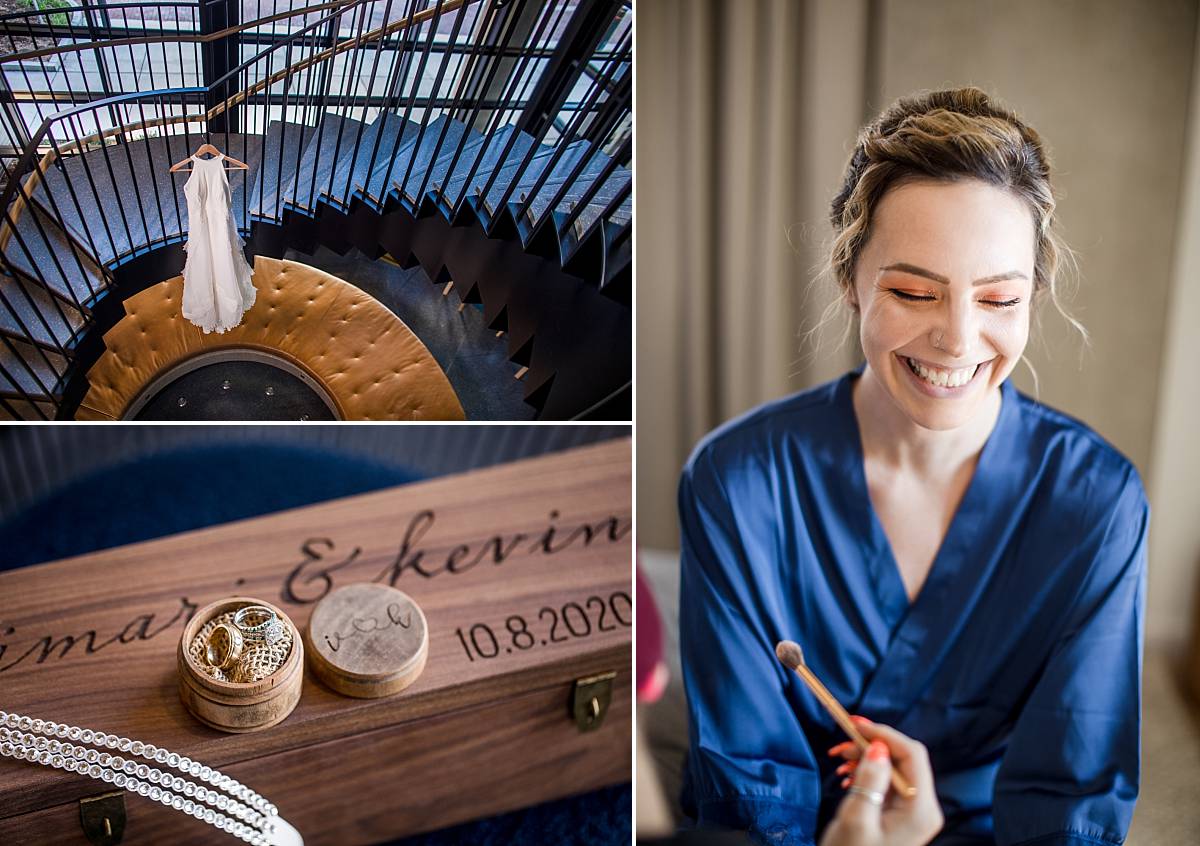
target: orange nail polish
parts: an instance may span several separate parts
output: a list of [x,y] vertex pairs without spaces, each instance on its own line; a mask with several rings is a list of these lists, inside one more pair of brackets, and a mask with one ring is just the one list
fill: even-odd
[[850,719],[854,722],[860,724],[870,725],[871,721],[864,717],[857,715],[853,715]]
[[866,756],[869,760],[876,761],[886,760],[889,756],[889,750],[884,742],[876,740],[871,743],[866,752]]

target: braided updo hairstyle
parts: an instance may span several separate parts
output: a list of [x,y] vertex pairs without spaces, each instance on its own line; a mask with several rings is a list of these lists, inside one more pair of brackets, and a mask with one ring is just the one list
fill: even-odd
[[873,215],[881,198],[891,188],[920,178],[944,181],[973,178],[1014,193],[1031,210],[1037,242],[1033,290],[1035,303],[1039,293],[1045,290],[1060,313],[1087,338],[1083,327],[1066,312],[1059,301],[1058,274],[1061,261],[1071,253],[1053,229],[1056,201],[1051,187],[1048,157],[1040,136],[1014,113],[992,101],[981,89],[970,87],[937,91],[900,99],[861,131],[846,171],[842,187],[832,202],[831,215],[834,237],[830,258],[831,273],[843,296],[852,302],[854,267],[870,235]]

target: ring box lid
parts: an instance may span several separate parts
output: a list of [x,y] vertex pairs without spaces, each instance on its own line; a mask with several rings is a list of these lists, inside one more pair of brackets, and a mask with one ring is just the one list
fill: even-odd
[[397,693],[410,685],[423,671],[428,651],[428,631],[424,614],[414,600],[402,591],[384,584],[362,582],[336,588],[314,606],[305,633],[311,667],[315,675],[330,688],[345,695],[361,698],[377,698]]

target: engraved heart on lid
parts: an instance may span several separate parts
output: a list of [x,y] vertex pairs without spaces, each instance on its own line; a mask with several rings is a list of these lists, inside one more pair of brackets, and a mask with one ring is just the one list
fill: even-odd
[[354,583],[334,590],[317,603],[310,617],[305,634],[311,666],[315,675],[330,688],[345,695],[362,698],[376,698],[395,694],[414,682],[423,670],[428,652],[428,630],[423,612],[410,596],[390,586],[373,583]]

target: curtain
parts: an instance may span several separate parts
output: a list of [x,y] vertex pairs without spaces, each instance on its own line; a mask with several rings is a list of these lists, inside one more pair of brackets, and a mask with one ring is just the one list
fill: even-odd
[[815,325],[833,295],[829,280],[817,278],[829,238],[828,207],[865,110],[867,4],[781,0],[658,0],[637,5],[637,194],[636,198],[638,501],[639,543],[644,546],[676,547],[675,486],[682,464],[697,441],[716,425],[754,406],[841,373],[855,362],[857,342],[834,348],[842,324],[830,325],[820,350],[802,342],[801,334]]

